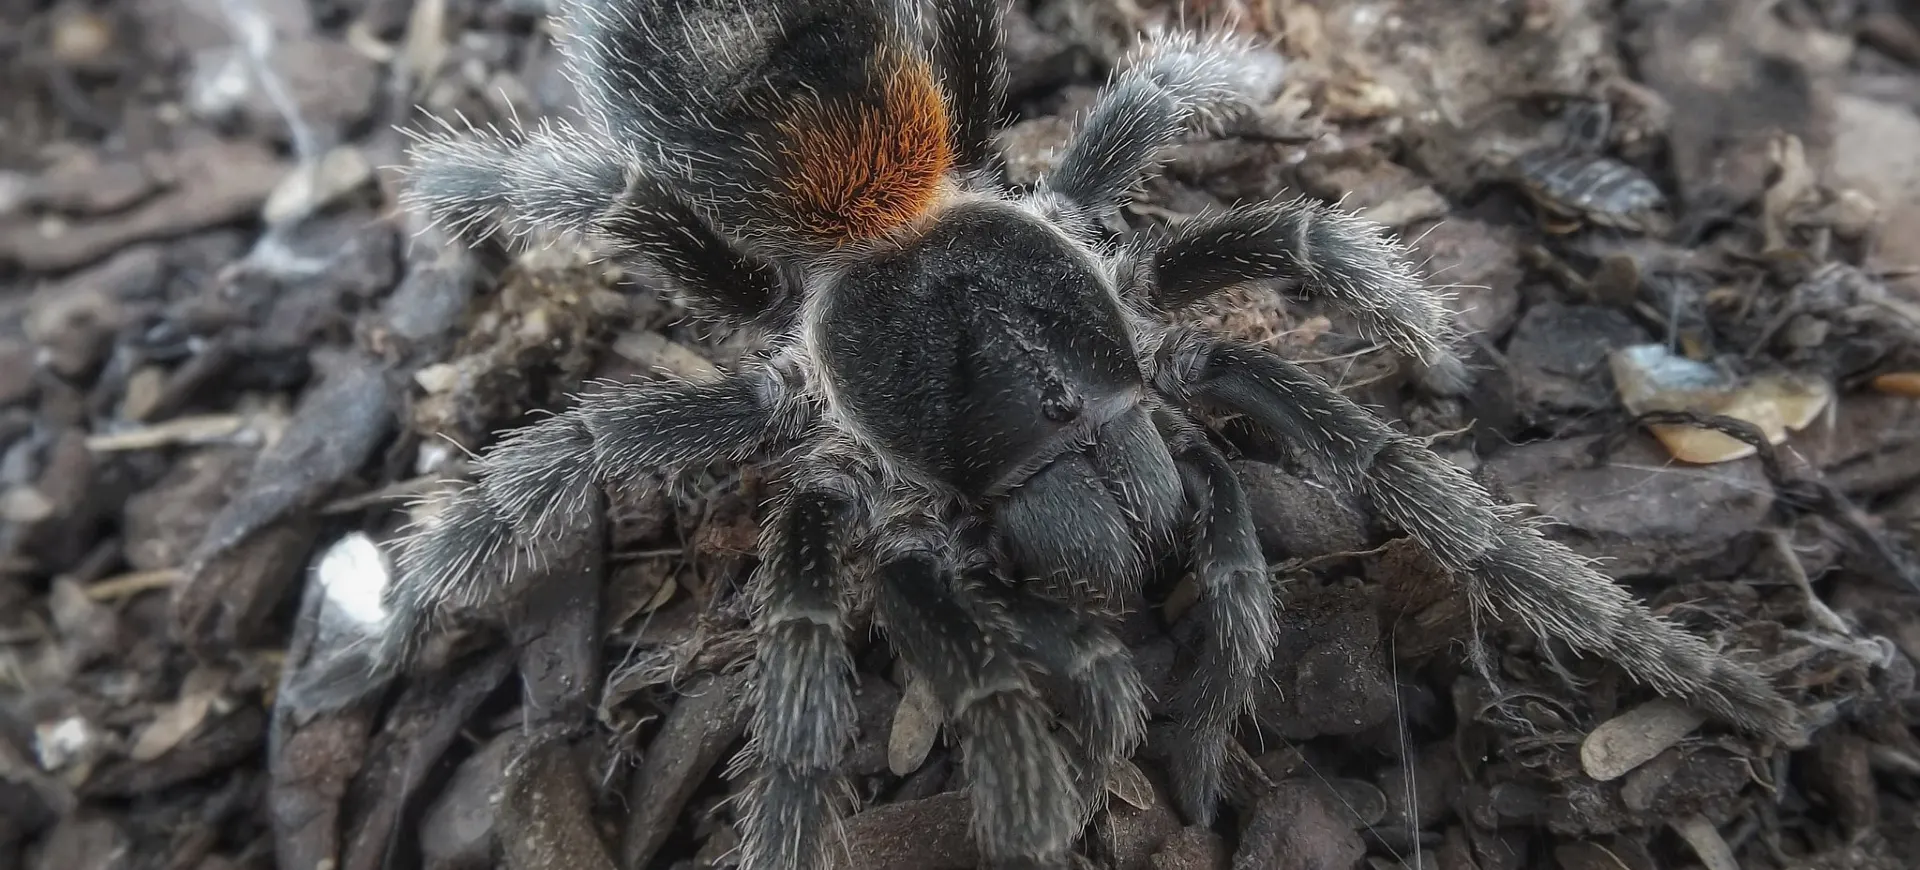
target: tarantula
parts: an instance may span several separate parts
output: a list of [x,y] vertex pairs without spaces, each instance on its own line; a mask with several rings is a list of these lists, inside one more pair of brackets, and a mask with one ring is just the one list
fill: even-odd
[[[1652,614],[1582,559],[1514,517],[1466,474],[1294,364],[1261,347],[1170,324],[1168,313],[1253,281],[1326,301],[1414,361],[1424,384],[1444,392],[1464,383],[1443,303],[1380,228],[1312,200],[1264,202],[1191,219],[1145,243],[1113,245],[1099,228],[1174,141],[1254,100],[1281,72],[1272,53],[1228,37],[1164,34],[1147,39],[1116,71],[1043,181],[1017,192],[999,181],[993,154],[1007,88],[998,0],[920,5],[909,0],[564,0],[560,41],[583,104],[583,121],[429,136],[413,151],[409,199],[445,224],[478,235],[500,228],[580,233],[665,279],[699,312],[765,331],[768,348],[719,381],[615,385],[504,439],[479,461],[476,478],[402,544],[382,662],[399,660],[431,612],[493,605],[582,542],[567,532],[570,517],[597,507],[600,492],[670,469],[782,450],[783,488],[766,522],[751,590],[758,643],[741,820],[744,868],[816,868],[829,858],[838,816],[837,772],[855,725],[847,611],[857,581],[870,591],[876,621],[907,668],[930,687],[959,736],[982,851],[992,862],[1059,864],[1094,811],[1110,771],[1144,739],[1144,685],[1095,600],[1125,600],[1166,559],[1191,569],[1202,591],[1180,629],[1195,640],[1191,675],[1179,688],[1171,773],[1182,812],[1207,824],[1221,795],[1225,743],[1274,655],[1277,603],[1243,491],[1222,450],[1229,443],[1270,459],[1293,450],[1326,479],[1359,492],[1462,579],[1478,607],[1507,609],[1535,631],[1616,661],[1638,679],[1751,730],[1789,734],[1797,713],[1761,676]],[[1202,426],[1202,409],[1234,417],[1235,442]]]

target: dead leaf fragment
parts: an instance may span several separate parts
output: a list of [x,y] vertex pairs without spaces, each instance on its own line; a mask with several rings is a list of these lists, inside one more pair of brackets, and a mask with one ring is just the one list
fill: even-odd
[[1153,785],[1144,772],[1130,761],[1122,759],[1110,774],[1106,784],[1106,790],[1133,808],[1140,810],[1149,810],[1155,805]]
[[1400,96],[1389,86],[1366,77],[1357,77],[1329,85],[1324,95],[1327,119],[1334,122],[1350,122],[1374,120],[1389,116],[1397,112],[1401,104]]
[[1200,587],[1197,577],[1190,573],[1175,586],[1162,606],[1165,619],[1170,623],[1177,622],[1198,600],[1200,593]]
[[917,770],[924,762],[935,742],[943,717],[937,702],[924,679],[913,677],[908,679],[893,721],[888,744],[888,767],[895,776],[905,776]]
[[229,676],[224,669],[203,665],[190,672],[183,683],[179,698],[160,712],[141,732],[128,756],[134,761],[145,762],[160,758],[191,735],[205,721],[227,683]]
[[1703,817],[1697,815],[1670,823],[1671,828],[1691,846],[1707,870],[1741,870],[1731,848],[1712,823]]
[[[1793,373],[1775,373],[1740,381],[1707,364],[1676,355],[1661,344],[1640,344],[1616,350],[1608,359],[1623,406],[1636,415],[1656,411],[1682,411],[1731,417],[1755,424],[1773,445],[1784,442],[1789,432],[1801,430],[1818,418],[1833,400],[1833,389],[1825,380]],[[1754,447],[1724,434],[1686,425],[1657,424],[1647,427],[1675,458],[1691,463],[1714,464],[1754,455]]]
[[686,345],[675,342],[655,331],[625,333],[614,341],[613,350],[634,363],[650,370],[662,371],[676,377],[703,383],[715,381],[722,374],[714,364]]
[[1654,758],[1703,724],[1705,717],[1688,706],[1669,699],[1656,699],[1617,716],[1600,725],[1583,741],[1580,752],[1582,766],[1587,775],[1598,781],[1609,781],[1622,776]]
[[1920,398],[1920,372],[1892,372],[1877,376],[1872,381],[1873,388],[1880,392],[1900,396]]
[[1789,248],[1788,231],[1794,212],[1817,196],[1817,178],[1808,163],[1803,143],[1797,136],[1781,135],[1769,142],[1769,153],[1778,174],[1776,180],[1763,193],[1765,252],[1770,253]]

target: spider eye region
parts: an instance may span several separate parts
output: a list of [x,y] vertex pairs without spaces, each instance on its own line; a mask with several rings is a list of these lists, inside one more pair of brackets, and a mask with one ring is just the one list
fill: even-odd
[[946,99],[929,65],[923,59],[887,51],[872,59],[876,88],[868,95],[834,99],[802,98],[779,127],[782,137],[780,177],[793,224],[806,235],[835,245],[880,237],[931,211],[937,200],[943,178],[954,164]]

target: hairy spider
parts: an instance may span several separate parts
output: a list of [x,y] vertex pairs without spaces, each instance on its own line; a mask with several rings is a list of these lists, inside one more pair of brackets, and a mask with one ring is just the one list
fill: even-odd
[[1113,769],[1143,738],[1142,680],[1093,599],[1126,600],[1165,559],[1191,569],[1203,592],[1182,620],[1198,639],[1191,675],[1179,689],[1171,774],[1183,813],[1208,823],[1222,791],[1224,745],[1273,657],[1277,604],[1243,492],[1201,410],[1235,416],[1239,442],[1257,451],[1293,450],[1323,477],[1360,493],[1461,578],[1479,608],[1504,608],[1537,632],[1614,660],[1640,680],[1751,730],[1789,734],[1797,712],[1756,673],[1654,615],[1573,553],[1517,519],[1466,474],[1289,361],[1253,345],[1170,324],[1166,314],[1233,286],[1260,281],[1334,305],[1412,360],[1431,389],[1458,389],[1465,372],[1451,350],[1447,310],[1383,231],[1335,208],[1305,200],[1263,202],[1189,220],[1148,243],[1108,245],[1098,229],[1166,149],[1200,123],[1241,109],[1279,77],[1274,55],[1228,37],[1152,36],[1121,65],[1043,181],[1022,192],[1001,183],[992,155],[1006,89],[999,0],[919,4],[905,0],[565,0],[561,42],[584,105],[583,122],[429,137],[414,152],[409,197],[449,227],[580,232],[669,281],[697,311],[766,332],[768,349],[719,381],[615,385],[501,441],[439,515],[403,543],[384,661],[398,660],[431,612],[492,605],[577,546],[568,518],[598,506],[598,492],[667,469],[782,450],[782,489],[767,520],[752,589],[758,644],[742,823],[744,868],[817,868],[836,840],[837,774],[855,724],[847,604],[856,581],[871,590],[875,620],[911,673],[928,684],[959,736],[981,849],[992,862],[1062,863]]

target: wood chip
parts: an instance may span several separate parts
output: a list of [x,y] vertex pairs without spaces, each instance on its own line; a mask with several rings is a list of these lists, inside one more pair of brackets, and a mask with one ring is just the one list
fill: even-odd
[[160,569],[156,570],[132,572],[108,578],[89,585],[84,590],[89,599],[98,602],[114,601],[149,591],[171,588],[186,579],[184,573],[176,569]]
[[41,220],[28,213],[0,219],[0,261],[11,261],[31,271],[59,271],[84,266],[140,241],[175,237],[242,218],[254,212],[290,168],[262,143],[215,140],[156,157],[160,175],[174,181],[164,193],[146,198],[126,209],[76,225],[60,219]]
[[924,762],[936,740],[943,717],[938,705],[924,679],[909,677],[894,717],[888,745],[888,768],[897,776],[905,776],[917,770]]
[[1740,870],[1740,866],[1730,847],[1713,824],[1702,816],[1696,815],[1683,820],[1671,822],[1670,827],[1689,844],[1708,870]]
[[691,799],[728,748],[744,732],[750,713],[744,701],[747,674],[740,672],[724,675],[700,672],[687,681],[678,700],[643,755],[643,762],[629,782],[627,824],[619,851],[621,866],[635,868],[651,866],[662,846],[666,844]]
[[723,374],[711,361],[685,345],[675,342],[655,331],[625,333],[616,339],[613,346],[615,352],[638,365],[651,370],[660,370],[689,381],[705,383],[719,379]]
[[511,760],[504,769],[495,808],[500,851],[504,866],[510,870],[544,870],[561,866],[574,870],[613,870],[617,866],[592,820],[593,793],[583,775],[577,754],[564,739],[549,737],[532,739],[524,754]]
[[1893,372],[1880,375],[1874,378],[1871,383],[1873,388],[1880,392],[1900,396],[1920,398],[1920,370],[1909,372]]
[[1145,810],[1151,809],[1155,804],[1154,788],[1151,782],[1140,768],[1131,762],[1123,759],[1116,766],[1110,774],[1106,784],[1106,790],[1114,796],[1136,809]]
[[190,672],[183,683],[178,700],[163,709],[141,732],[129,754],[134,761],[145,762],[160,758],[197,730],[215,706],[215,702],[226,686],[230,675],[224,669],[202,665]]
[[208,414],[183,417],[150,426],[118,432],[89,436],[85,442],[88,449],[97,452],[111,452],[141,450],[172,446],[222,441],[236,437],[248,429],[248,416],[237,414]]
[[1190,573],[1175,586],[1162,606],[1164,617],[1169,624],[1177,622],[1197,601],[1201,591],[1197,575]]
[[1583,742],[1581,748],[1582,766],[1587,775],[1598,781],[1613,780],[1646,763],[1698,728],[1706,720],[1703,715],[1684,704],[1668,699],[1656,699],[1617,716],[1600,725]]

